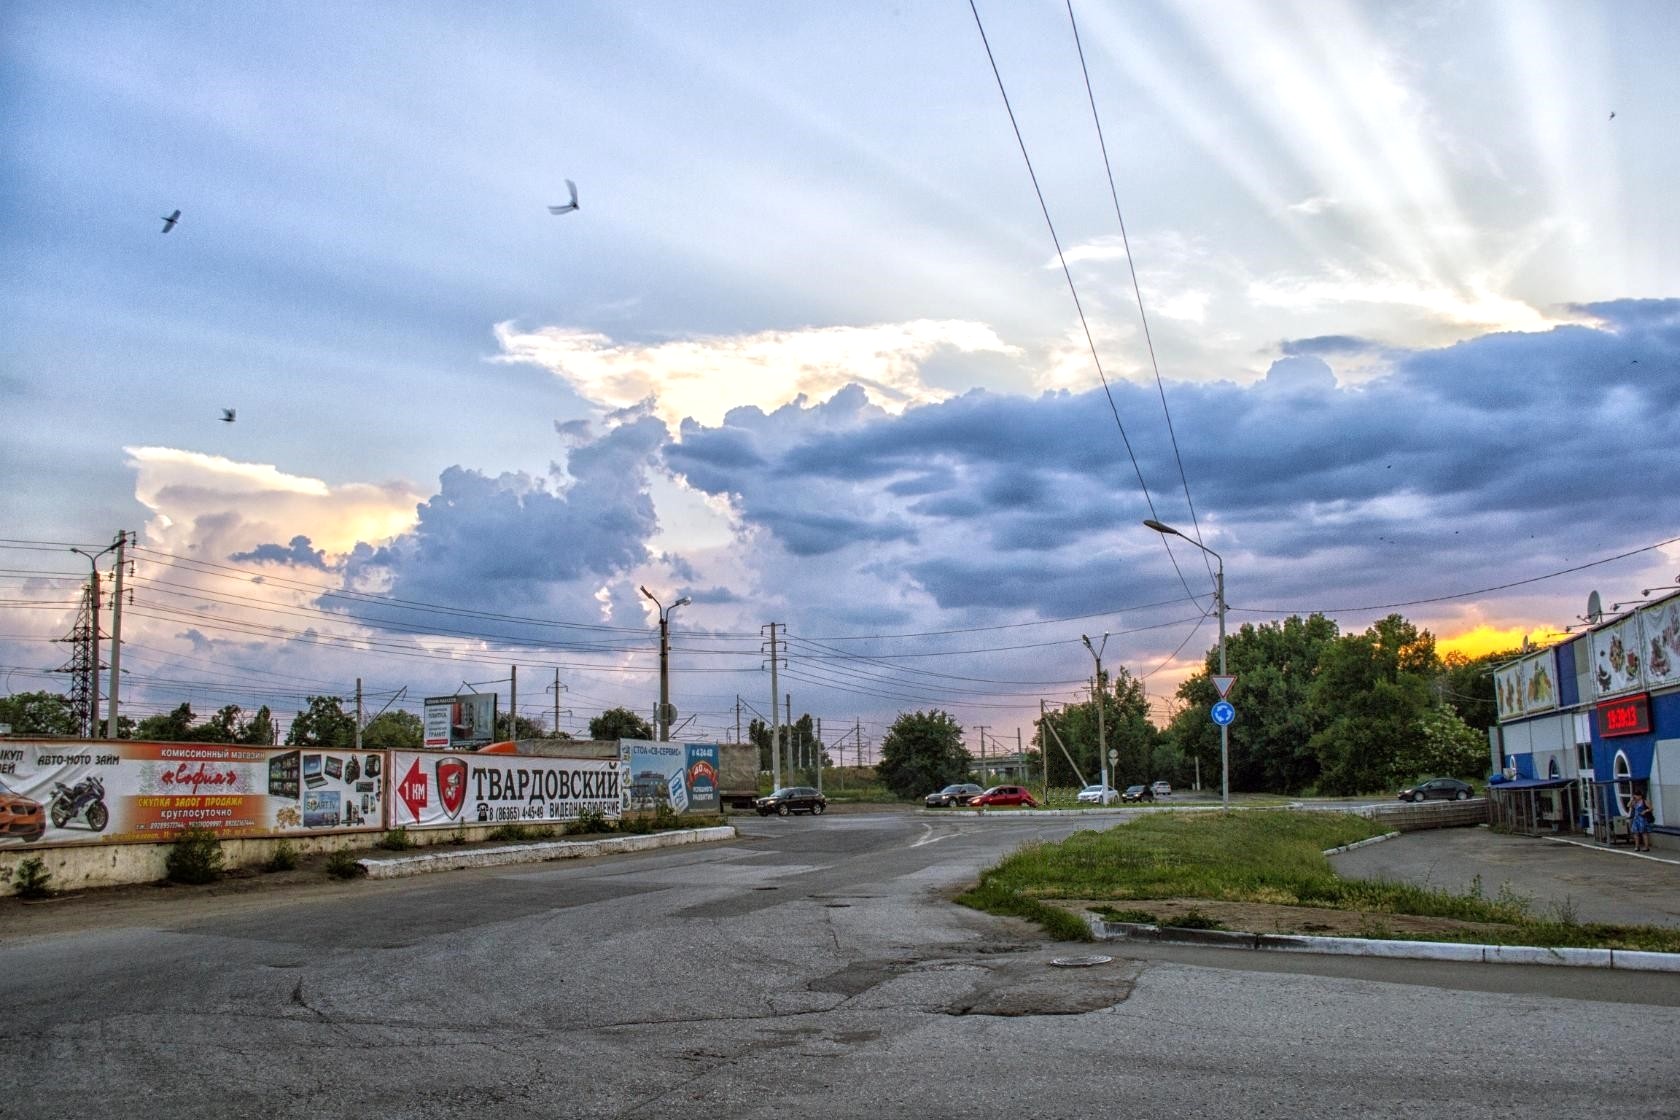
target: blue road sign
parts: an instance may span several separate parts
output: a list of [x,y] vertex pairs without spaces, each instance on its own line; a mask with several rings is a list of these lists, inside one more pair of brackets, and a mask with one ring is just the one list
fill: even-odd
[[1217,725],[1228,725],[1234,721],[1236,713],[1232,704],[1227,701],[1221,700],[1213,705],[1211,709],[1211,718]]

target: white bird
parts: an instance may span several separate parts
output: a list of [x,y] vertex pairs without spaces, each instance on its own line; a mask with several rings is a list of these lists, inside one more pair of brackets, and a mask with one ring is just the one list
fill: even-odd
[[161,233],[168,234],[177,223],[181,215],[181,210],[175,209],[172,214],[161,219],[164,223]]
[[565,180],[568,189],[570,198],[569,204],[563,205],[549,205],[548,209],[551,214],[558,215],[579,209],[578,194],[575,183],[571,180]]
[[231,408],[223,408],[221,420],[228,423],[233,423],[236,419],[236,410]]

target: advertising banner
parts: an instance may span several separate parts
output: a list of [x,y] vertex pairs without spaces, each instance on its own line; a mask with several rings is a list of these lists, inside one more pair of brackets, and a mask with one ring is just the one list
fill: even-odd
[[497,708],[497,696],[493,693],[473,693],[428,698],[424,701],[423,732],[423,745],[428,749],[473,750],[493,742]]
[[100,740],[0,740],[0,845],[166,841],[189,826],[205,827],[227,837],[281,835],[311,829],[341,831],[381,827],[380,755],[202,745]]
[[1650,687],[1660,687],[1680,682],[1680,597],[1672,597],[1665,601],[1654,604],[1640,611],[1639,615],[1644,643],[1644,670],[1646,682]]
[[391,753],[390,798],[392,827],[445,827],[505,823],[547,823],[574,820],[587,810],[615,819],[620,815],[622,800],[621,768],[617,759],[587,759],[463,753],[425,753],[400,751]]
[[627,807],[638,810],[654,809],[663,803],[678,812],[719,812],[719,747],[715,744],[683,744],[654,742],[643,740],[623,740],[620,747],[629,751],[629,779]]
[[1500,719],[1507,719],[1553,709],[1559,701],[1555,677],[1555,650],[1546,649],[1495,670],[1495,687]]
[[1645,686],[1643,631],[1640,617],[1638,613],[1619,619],[1614,623],[1592,633],[1593,677],[1596,696],[1605,696],[1641,688]]

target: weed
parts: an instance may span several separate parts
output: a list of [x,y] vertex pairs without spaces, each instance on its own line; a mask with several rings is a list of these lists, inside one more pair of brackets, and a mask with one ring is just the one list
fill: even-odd
[[679,815],[666,801],[661,801],[656,807],[653,818],[652,827],[654,831],[664,831],[678,828],[680,823]]
[[166,859],[166,875],[170,881],[186,884],[203,884],[213,882],[221,876],[224,868],[224,854],[219,836],[209,829],[195,826],[183,830],[176,839]]
[[1113,922],[1144,924],[1158,924],[1156,916],[1149,911],[1135,908],[1125,909],[1116,908],[1111,906],[1095,907],[1093,911],[1106,920]]
[[341,879],[349,879],[365,873],[364,869],[353,852],[347,849],[340,849],[333,852],[326,861],[325,869],[329,875]]
[[281,840],[276,845],[269,859],[263,866],[264,870],[270,872],[290,871],[296,868],[298,863],[297,852],[288,841]]
[[1388,940],[1393,938],[1393,929],[1391,925],[1379,917],[1369,914],[1361,914],[1357,933],[1358,937],[1376,940]]
[[403,851],[408,850],[416,846],[409,836],[405,826],[398,826],[387,831],[377,845],[380,849],[395,851]]
[[1226,928],[1224,923],[1204,914],[1197,909],[1193,908],[1182,915],[1167,918],[1163,920],[1162,924],[1171,928],[1217,930]]
[[1578,907],[1572,896],[1567,896],[1563,899],[1552,903],[1549,908],[1551,913],[1551,920],[1557,924],[1569,927],[1579,926]]
[[1485,898],[1484,886],[1481,874],[1477,873],[1473,878],[1467,893],[1469,897],[1479,900]]
[[17,866],[14,877],[15,893],[21,898],[34,900],[49,897],[53,892],[49,884],[53,874],[46,869],[43,860],[36,855],[21,861]]
[[449,838],[449,843],[453,845],[463,845],[467,842],[466,835],[463,828],[459,827],[452,832]]
[[552,829],[515,823],[502,825],[492,829],[487,838],[494,841],[531,841],[547,838],[553,835]]
[[564,830],[567,835],[581,835],[610,832],[612,828],[603,811],[594,807],[586,807],[580,811],[577,818],[566,825]]

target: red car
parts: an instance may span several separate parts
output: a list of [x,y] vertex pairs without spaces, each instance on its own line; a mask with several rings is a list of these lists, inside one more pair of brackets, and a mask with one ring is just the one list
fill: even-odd
[[998,806],[1037,807],[1038,803],[1025,787],[1014,785],[1001,785],[992,787],[984,792],[971,798],[967,803],[969,807]]
[[0,782],[0,837],[18,837],[28,844],[41,839],[47,828],[45,809],[41,803],[16,792]]

